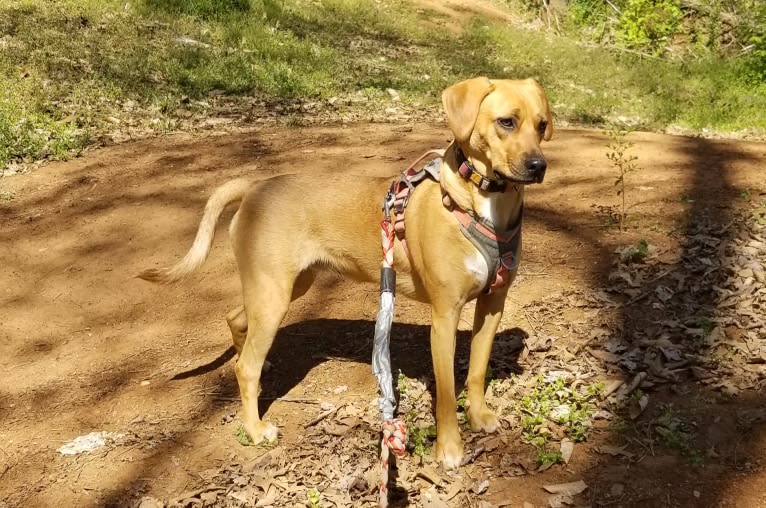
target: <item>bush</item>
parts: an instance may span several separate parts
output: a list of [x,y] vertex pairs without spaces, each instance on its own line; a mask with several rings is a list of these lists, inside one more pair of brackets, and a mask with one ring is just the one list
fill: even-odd
[[616,36],[618,40],[630,48],[650,50],[653,54],[661,54],[668,43],[678,30],[683,14],[678,0],[628,0],[621,13],[617,27]]

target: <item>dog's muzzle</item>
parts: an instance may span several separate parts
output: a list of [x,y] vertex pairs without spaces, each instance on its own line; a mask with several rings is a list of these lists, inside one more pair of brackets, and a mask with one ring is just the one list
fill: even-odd
[[523,184],[542,183],[547,167],[547,162],[543,157],[539,156],[531,157],[524,160],[524,167],[523,172],[519,171],[513,171],[513,174],[510,176],[503,173],[497,169],[494,169],[494,172],[497,177],[516,184]]

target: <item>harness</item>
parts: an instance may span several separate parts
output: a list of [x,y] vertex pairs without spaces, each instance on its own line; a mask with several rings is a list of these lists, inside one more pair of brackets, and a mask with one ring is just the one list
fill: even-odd
[[[515,225],[506,233],[498,234],[492,224],[475,215],[472,211],[466,211],[455,205],[446,193],[443,199],[445,207],[451,210],[458,222],[462,233],[482,255],[488,267],[489,279],[484,289],[484,293],[492,293],[508,284],[511,271],[519,267],[523,208]],[[405,211],[412,193],[417,185],[429,177],[436,182],[440,182],[440,160],[444,155],[444,150],[430,150],[420,157],[401,174],[400,178],[393,181],[383,204],[384,222],[392,223],[394,232],[409,255],[405,235]],[[458,161],[462,159],[458,172],[465,180],[470,181],[480,189],[489,192],[503,192],[506,188],[507,182],[500,180],[494,180],[480,174],[458,149]],[[414,169],[417,164],[429,155],[438,156],[419,170]]]

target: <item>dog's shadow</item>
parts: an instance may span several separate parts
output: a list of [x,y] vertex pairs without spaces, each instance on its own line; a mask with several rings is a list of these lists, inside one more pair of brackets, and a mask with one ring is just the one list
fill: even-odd
[[[366,320],[349,320],[315,319],[293,324],[280,328],[267,359],[273,365],[262,377],[262,391],[259,405],[261,414],[265,414],[274,400],[285,395],[302,381],[312,369],[330,359],[363,363],[370,363],[372,352],[372,340],[375,322]],[[435,397],[430,347],[430,326],[394,323],[391,332],[391,362],[395,380],[399,370],[409,378],[426,380],[429,389]],[[495,340],[487,378],[503,379],[522,372],[518,359],[528,334],[519,327],[498,332]],[[457,335],[455,362],[456,386],[460,389],[467,373],[470,349],[470,332],[460,331]],[[212,361],[175,375],[170,379],[175,380],[198,376],[219,368],[235,356],[233,345]],[[223,396],[238,397],[236,380],[232,379],[221,387]],[[344,384],[343,379],[339,377],[338,384]]]

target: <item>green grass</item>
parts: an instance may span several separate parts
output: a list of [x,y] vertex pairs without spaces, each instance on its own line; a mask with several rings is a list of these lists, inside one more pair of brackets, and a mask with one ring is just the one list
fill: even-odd
[[0,162],[71,157],[116,125],[128,125],[149,133],[176,129],[179,125],[177,111],[214,96],[228,100],[245,112],[245,96],[268,101],[325,100],[336,97],[348,108],[383,112],[391,103],[386,88],[395,88],[401,96],[401,106],[417,111],[440,105],[440,92],[451,82],[477,75],[538,78],[545,85],[558,119],[589,125],[626,121],[635,128],[660,129],[673,125],[695,130],[766,129],[766,85],[741,79],[746,61],[703,54],[687,61],[646,59],[543,32],[536,32],[476,16],[459,37],[443,27],[452,20],[403,0],[151,0],[56,0],[0,0]]

